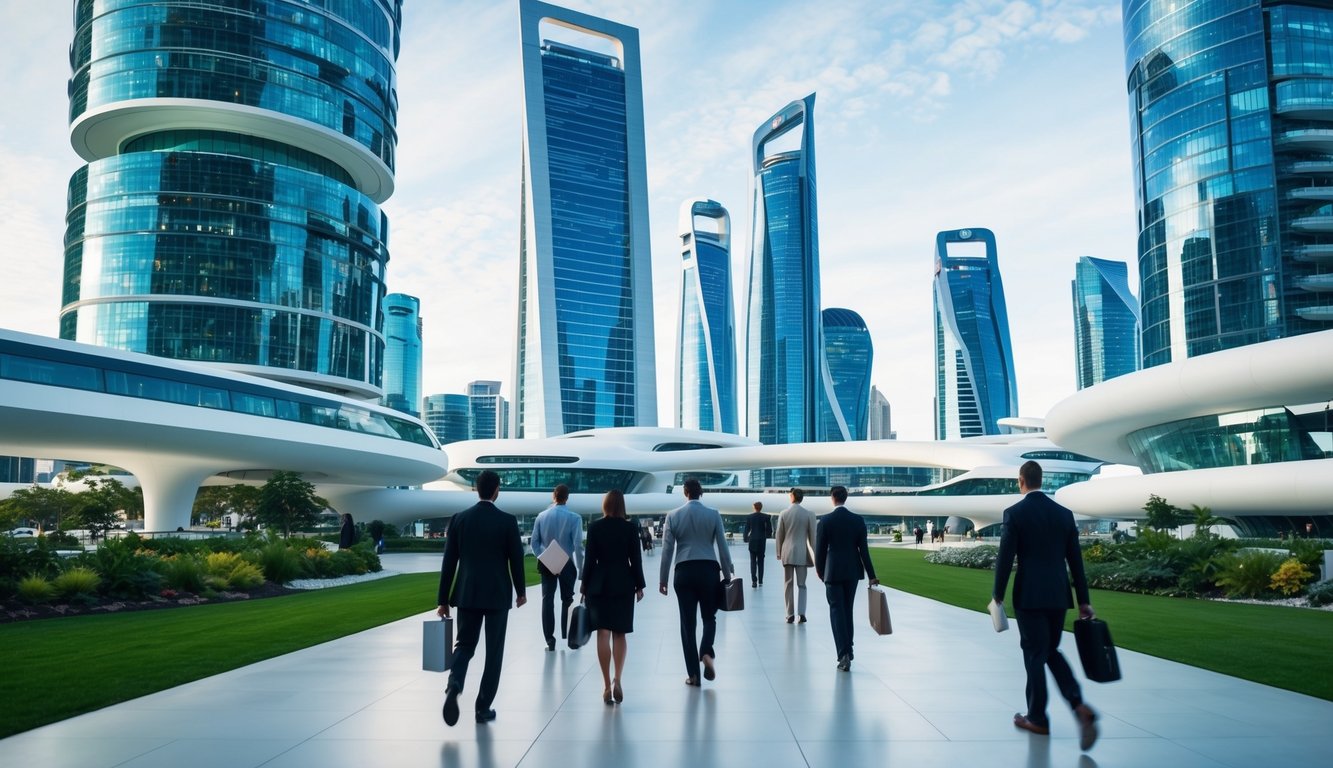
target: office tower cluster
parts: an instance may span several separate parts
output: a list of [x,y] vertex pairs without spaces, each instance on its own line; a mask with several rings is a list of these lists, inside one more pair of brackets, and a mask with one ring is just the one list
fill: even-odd
[[434,394],[426,396],[422,403],[422,418],[443,444],[466,440],[508,438],[509,404],[501,394],[501,383],[497,381],[483,380],[468,383],[466,394]]

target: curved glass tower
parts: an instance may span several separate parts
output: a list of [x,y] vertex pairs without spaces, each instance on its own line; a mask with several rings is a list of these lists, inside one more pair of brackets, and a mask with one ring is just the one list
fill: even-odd
[[824,395],[825,366],[822,354],[813,115],[814,93],[791,103],[763,123],[754,134],[752,150],[754,191],[748,302],[746,369],[748,436],[768,445],[820,441],[823,422],[818,418]]
[[730,261],[730,216],[721,204],[709,199],[693,199],[683,202],[680,212],[680,235],[682,242],[682,295],[677,347],[680,362],[676,380],[677,427],[738,434],[736,347]]
[[[652,311],[651,263],[638,32],[633,28],[532,0],[520,0],[520,11],[524,97],[524,125],[518,335],[515,363],[515,437],[547,437],[596,427],[655,426],[657,417]],[[544,38],[546,32],[574,33],[582,45],[611,47],[613,55]]]
[[384,334],[386,341],[384,363],[383,385],[385,394],[383,400],[384,405],[416,416],[420,415],[422,388],[422,323],[419,299],[413,296],[395,293],[387,295],[384,302]]
[[1138,249],[1142,322],[1142,360],[1145,368],[1219,350],[1333,327],[1333,93],[1333,8],[1322,2],[1268,2],[1264,0],[1186,0],[1168,5],[1147,0],[1125,0],[1123,18],[1139,230]]
[[826,396],[822,410],[825,441],[852,441],[868,439],[873,347],[869,332],[861,316],[850,309],[828,308],[822,311],[825,369],[829,378],[825,382]]
[[934,297],[936,369],[936,412],[935,439],[940,440],[1002,433],[997,420],[1017,415],[1016,383],[1006,309],[994,235],[988,229],[964,229],[939,232],[936,243]]
[[1077,261],[1075,278],[1072,284],[1076,354],[1077,387],[1081,389],[1139,369],[1139,322],[1138,301],[1130,292],[1126,263],[1083,256]]
[[471,401],[469,395],[459,394],[435,394],[424,397],[422,418],[435,434],[441,444],[456,442],[471,439]]
[[401,0],[349,0],[315,5],[289,0],[239,4],[222,0],[97,1],[77,0],[70,85],[70,143],[87,164],[69,182],[61,336],[66,339],[220,366],[370,399],[379,398],[384,340],[380,332],[388,221],[377,206],[392,193]]

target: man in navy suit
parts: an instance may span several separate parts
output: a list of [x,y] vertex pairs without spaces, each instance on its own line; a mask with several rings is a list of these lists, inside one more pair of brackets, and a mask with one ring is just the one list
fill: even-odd
[[835,508],[828,514],[818,518],[815,541],[815,563],[817,575],[824,581],[829,605],[831,625],[838,657],[838,670],[849,671],[853,656],[853,627],[852,612],[859,581],[868,575],[871,587],[879,584],[867,548],[867,531],[863,519],[846,508],[847,490],[844,486],[834,486],[829,493]]
[[992,597],[1002,604],[1016,555],[1019,565],[1015,578],[1013,601],[1027,676],[1027,712],[1014,714],[1014,727],[1040,735],[1049,735],[1046,667],[1050,668],[1061,693],[1074,711],[1080,727],[1080,748],[1089,750],[1097,738],[1096,713],[1082,701],[1080,687],[1058,647],[1064,628],[1066,613],[1074,605],[1070,590],[1071,574],[1081,619],[1093,617],[1075,521],[1072,512],[1041,492],[1042,468],[1034,461],[1027,461],[1019,469],[1019,489],[1025,498],[1005,511]]
[[486,632],[485,665],[475,705],[476,722],[481,723],[493,721],[497,715],[491,706],[497,691],[502,664],[508,613],[511,607],[511,589],[520,608],[526,603],[523,552],[517,522],[514,516],[501,511],[493,504],[499,495],[500,477],[494,472],[486,469],[477,476],[475,483],[480,501],[475,505],[452,516],[449,523],[438,594],[437,615],[450,617],[450,605],[457,608],[457,640],[443,708],[443,719],[452,727],[459,718],[458,696],[462,691],[469,663],[473,656],[484,624]]

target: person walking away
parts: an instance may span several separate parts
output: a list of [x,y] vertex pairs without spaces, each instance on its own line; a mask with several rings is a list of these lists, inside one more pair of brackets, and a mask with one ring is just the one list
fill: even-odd
[[753,505],[754,512],[747,516],[743,537],[749,548],[752,583],[752,588],[762,587],[767,539],[772,536],[772,526],[770,517],[762,512],[762,502],[755,501]]
[[1046,671],[1049,667],[1060,691],[1073,710],[1079,725],[1081,750],[1090,750],[1098,737],[1095,712],[1082,700],[1081,689],[1068,663],[1058,649],[1068,611],[1074,605],[1070,592],[1070,578],[1077,596],[1080,618],[1094,618],[1078,538],[1078,533],[1072,512],[1041,492],[1042,468],[1034,461],[1027,461],[1019,469],[1019,489],[1024,499],[1005,510],[992,597],[1002,604],[1015,558],[1019,564],[1014,578],[1013,603],[1027,677],[1027,712],[1014,714],[1014,727],[1044,736],[1050,733]]
[[[627,651],[627,634],[632,633],[635,602],[642,600],[645,588],[639,527],[627,519],[623,492],[613,489],[604,496],[602,518],[589,524],[581,592],[585,595],[589,609],[590,625],[597,633],[597,655],[604,682],[603,701],[607,704],[623,702],[622,674]],[[614,674],[610,668],[614,660]]]
[[[720,572],[729,580],[734,572],[719,511],[701,503],[702,487],[697,478],[689,477],[682,486],[687,503],[668,514],[664,526],[659,589],[662,595],[668,595],[668,579],[674,561],[674,585],[680,614],[682,647],[687,674],[686,685],[700,686],[700,664],[703,668],[703,679],[715,680],[715,651],[716,617]],[[697,624],[702,621],[702,637],[697,637]]]
[[561,603],[560,634],[561,639],[567,638],[568,617],[573,600],[575,582],[583,567],[583,517],[566,507],[570,489],[564,484],[558,484],[553,491],[553,504],[537,516],[533,526],[530,542],[533,554],[539,557],[554,541],[570,557],[559,574],[551,573],[540,560],[537,566],[541,581],[542,604],[541,609],[542,627],[548,653],[555,651],[555,633],[554,597],[558,585]]
[[868,576],[872,587],[879,584],[867,549],[867,530],[862,518],[846,508],[847,490],[844,486],[835,486],[829,491],[834,508],[830,513],[819,518],[816,531],[815,560],[817,574],[824,583],[829,606],[831,626],[838,658],[838,670],[849,671],[853,657],[853,627],[852,612],[859,581]]
[[475,483],[479,499],[477,504],[452,516],[449,521],[437,601],[437,614],[445,618],[451,616],[451,606],[457,609],[457,639],[442,712],[445,723],[453,727],[459,716],[458,696],[463,689],[469,664],[475,653],[483,625],[486,633],[485,664],[475,704],[475,718],[478,723],[490,722],[497,717],[491,706],[497,691],[502,665],[508,615],[512,590],[517,608],[526,604],[523,551],[516,519],[494,505],[499,494],[500,478],[494,471],[484,470],[477,477]]
[[805,492],[799,488],[791,488],[789,495],[792,504],[779,514],[775,544],[779,560],[782,564],[784,573],[784,603],[787,623],[799,622],[806,623],[807,590],[806,580],[809,567],[814,561],[813,555],[816,520],[814,513],[801,505]]

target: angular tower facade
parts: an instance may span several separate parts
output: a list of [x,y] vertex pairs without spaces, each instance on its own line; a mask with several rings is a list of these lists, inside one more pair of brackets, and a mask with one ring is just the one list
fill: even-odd
[[763,123],[754,134],[752,149],[754,184],[747,317],[746,381],[747,393],[747,435],[765,444],[816,442],[823,437],[821,414],[827,372],[822,353],[813,113],[815,94],[801,100],[792,102]]
[[936,242],[934,293],[936,372],[936,406],[935,439],[940,440],[1002,433],[997,420],[1018,415],[1016,384],[1005,302],[994,235],[987,229],[965,229],[939,232]]
[[731,274],[731,235],[730,216],[722,204],[706,199],[692,199],[682,203],[679,226],[682,254],[682,291],[677,343],[679,362],[676,380],[677,428],[738,434],[738,413],[735,326]]
[[868,440],[892,439],[896,437],[891,425],[891,406],[886,396],[872,385],[870,398]]
[[[648,207],[638,32],[633,28],[533,0],[520,0],[521,48],[524,89],[524,129],[519,277],[518,334],[515,360],[514,437],[547,437],[595,427],[655,426],[657,417]],[[548,39],[548,33],[572,34],[589,48]],[[596,51],[608,45],[614,53]]]
[[1223,349],[1333,328],[1333,63],[1333,8],[1326,2],[1273,2],[1266,0],[1185,0],[1170,4],[1145,0],[1124,0],[1123,20],[1139,234],[1138,248],[1141,313],[1142,365],[1146,368]]
[[1121,262],[1085,257],[1079,259],[1074,280],[1071,285],[1073,296],[1077,387],[1081,389],[1139,369],[1140,361],[1138,301],[1129,290],[1127,264]]
[[382,332],[388,224],[379,206],[392,193],[397,103],[395,65],[400,43],[401,0],[348,0],[318,8],[291,0],[249,4],[208,0],[186,3],[77,1],[74,5],[75,37],[71,47],[70,136],[73,149],[87,162],[70,180],[60,335],[65,339],[202,363],[369,399],[379,399],[385,341]]
[[508,438],[508,403],[502,395],[500,381],[473,381],[468,384],[467,389],[470,404],[469,429],[469,439]]
[[822,309],[825,369],[829,378],[825,381],[824,388],[826,395],[822,412],[825,442],[868,440],[871,396],[871,377],[873,362],[873,348],[870,335],[862,317],[852,310],[839,308]]
[[422,390],[422,322],[419,298],[405,294],[390,294],[385,297],[384,335],[386,340],[383,379],[384,396],[382,401],[384,405],[420,417]]

